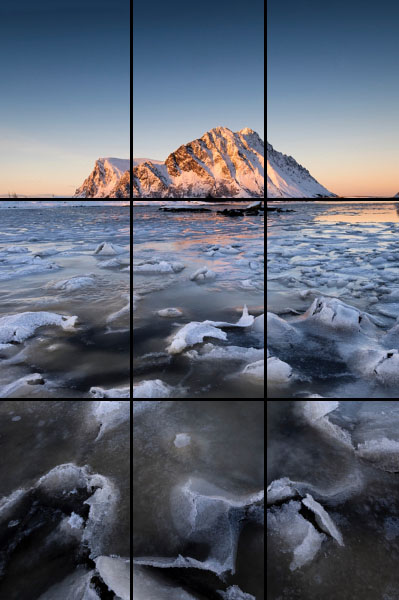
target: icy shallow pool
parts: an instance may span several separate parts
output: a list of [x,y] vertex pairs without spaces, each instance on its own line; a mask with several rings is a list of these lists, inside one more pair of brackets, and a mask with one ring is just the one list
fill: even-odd
[[77,398],[108,397],[106,390],[113,390],[110,397],[129,397],[130,372],[129,359],[130,336],[129,317],[130,287],[130,208],[72,208],[61,208],[34,210],[2,209],[0,216],[0,397],[31,398]]
[[[264,293],[263,289],[264,259],[263,215],[233,218],[217,215],[214,205],[212,213],[166,213],[159,211],[157,206],[133,207],[133,270],[134,296],[133,331],[133,371],[134,397],[183,397],[222,398],[263,397],[263,321],[254,319],[263,314]],[[236,326],[246,307],[250,314],[245,326]],[[190,323],[198,323],[186,334],[179,332]],[[258,364],[244,372],[247,366],[254,363]],[[213,323],[231,324],[218,327]],[[208,320],[214,325],[203,325]],[[141,395],[145,393],[158,395]]]
[[366,204],[333,202],[307,203],[293,201],[282,206],[295,212],[268,213],[268,347],[270,354],[268,365],[268,397],[283,398],[316,394],[323,397],[340,398],[396,398],[399,383],[397,363],[399,343],[399,209],[396,203],[380,201]]

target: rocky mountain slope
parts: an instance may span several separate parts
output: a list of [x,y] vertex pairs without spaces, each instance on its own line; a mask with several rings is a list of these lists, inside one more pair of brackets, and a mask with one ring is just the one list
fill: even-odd
[[[74,198],[101,198],[110,197],[121,198],[129,197],[130,191],[130,159],[125,159],[111,158],[99,158],[96,162],[92,172],[75,192]],[[119,195],[125,193],[127,188],[129,190],[127,195]],[[123,183],[119,183],[123,177]],[[127,178],[129,182],[127,187]]]
[[267,198],[298,198],[337,197],[315,180],[310,174],[308,170],[296,162],[295,159],[275,150],[271,144],[267,143]]
[[164,164],[148,161],[133,167],[133,198],[253,198],[264,197],[264,143],[256,132],[248,128],[235,133],[224,127],[215,127],[200,138],[183,145],[170,154]]

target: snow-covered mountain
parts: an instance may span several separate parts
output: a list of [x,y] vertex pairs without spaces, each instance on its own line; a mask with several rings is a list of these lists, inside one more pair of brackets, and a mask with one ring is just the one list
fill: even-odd
[[310,175],[309,171],[299,164],[293,158],[275,150],[268,142],[267,145],[267,198],[296,198],[337,197],[320,184]]
[[122,176],[113,189],[109,195],[110,198],[130,198],[130,170],[127,170]]
[[[75,192],[74,198],[81,198],[129,197],[129,195],[125,196],[115,196],[114,194],[121,191],[118,187],[119,181],[130,169],[130,159],[106,158],[99,158],[96,162],[92,173],[87,177],[83,183]],[[129,189],[130,191],[130,182]]]
[[154,164],[163,164],[163,161],[156,160],[148,158],[133,158],[133,167],[137,166],[145,162],[151,162]]
[[147,161],[133,167],[133,198],[253,198],[264,197],[264,143],[256,132],[248,128],[235,133],[224,127],[215,127],[200,138],[181,146],[169,155],[164,164],[157,161]]

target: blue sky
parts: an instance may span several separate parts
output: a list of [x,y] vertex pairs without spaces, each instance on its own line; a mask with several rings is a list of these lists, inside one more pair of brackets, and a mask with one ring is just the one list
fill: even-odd
[[201,136],[207,131],[217,126],[225,126],[236,131],[248,126],[264,136],[263,56],[264,52],[263,11],[263,0],[254,0],[249,3],[233,0],[227,3],[220,0],[204,0],[197,2],[153,0],[134,0],[133,8],[133,156],[163,160],[180,145]]
[[125,0],[67,0],[2,0],[0,7],[1,100],[0,123],[0,195],[12,191],[23,194],[48,193],[71,195],[93,168],[95,160],[101,156],[129,157],[129,63],[130,30],[129,25],[129,2]]
[[290,154],[307,168],[327,188],[341,195],[392,195],[399,191],[399,149],[398,142],[399,120],[399,46],[398,42],[399,2],[395,0],[382,0],[378,3],[366,0],[359,3],[336,0],[332,2],[285,0],[269,0],[267,40],[268,54],[268,140],[277,150]]

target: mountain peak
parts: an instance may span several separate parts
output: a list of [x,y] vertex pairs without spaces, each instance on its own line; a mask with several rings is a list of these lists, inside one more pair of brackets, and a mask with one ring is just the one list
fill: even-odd
[[[129,197],[129,195],[122,195],[130,186],[130,160],[111,157],[103,157],[96,160],[94,168],[91,174],[87,177],[83,183],[75,192],[74,197],[81,198]],[[118,184],[123,177],[124,179],[120,187]],[[129,179],[129,187],[127,184],[127,179]]]
[[328,197],[336,197],[312,177],[308,170],[297,162],[292,156],[289,156],[275,150],[272,145],[267,142],[267,198],[305,198]]
[[264,196],[264,145],[258,134],[248,129],[243,131],[255,133],[248,138],[248,133],[234,132],[227,128],[218,126],[205,133],[202,137],[182,145],[168,156],[165,163],[145,162],[133,167],[133,196],[139,198],[204,198],[208,197],[219,198],[256,198]]

